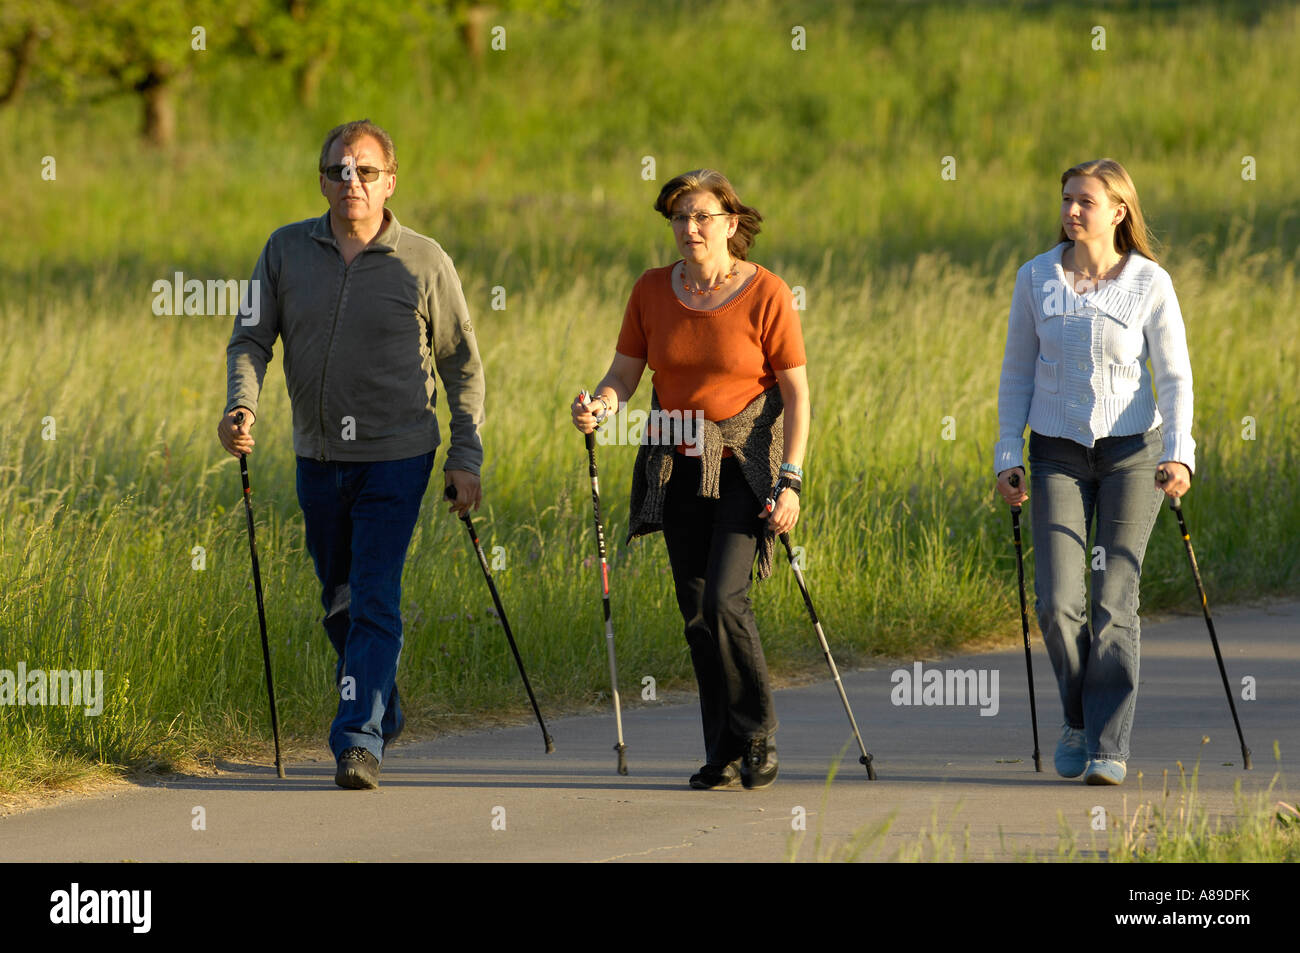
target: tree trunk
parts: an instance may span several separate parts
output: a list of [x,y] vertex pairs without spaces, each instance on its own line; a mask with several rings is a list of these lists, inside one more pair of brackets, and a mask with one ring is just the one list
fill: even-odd
[[18,101],[24,89],[29,74],[37,37],[36,28],[30,24],[20,41],[8,51],[14,63],[12,76],[7,89],[0,96],[0,108]]
[[488,22],[494,10],[491,6],[472,2],[465,11],[459,29],[463,43],[473,63],[477,65],[482,62],[487,49],[487,41],[486,37]]
[[156,63],[136,88],[144,98],[144,110],[142,134],[146,141],[154,147],[165,148],[173,142],[175,130],[175,113],[170,80],[170,69]]
[[325,63],[320,59],[313,58],[300,65],[296,72],[296,86],[298,103],[305,107],[315,106],[319,84]]
[[322,49],[298,67],[295,76],[296,91],[301,106],[310,107],[315,105],[320,82],[337,49],[337,40],[331,39]]

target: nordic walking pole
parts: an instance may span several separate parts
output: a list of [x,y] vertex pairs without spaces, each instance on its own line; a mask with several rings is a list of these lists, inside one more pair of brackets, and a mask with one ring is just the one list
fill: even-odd
[[[788,534],[783,532],[778,536],[786,550],[788,558],[810,616],[824,656],[832,675],[841,700],[849,720],[855,738],[862,753],[859,762],[865,766],[869,780],[876,780],[872,756],[867,752],[857,725],[817,614],[813,605],[805,579],[793,553]],[[770,515],[775,505],[775,494],[764,502]]]
[[[1178,495],[1171,496],[1169,505],[1176,515],[1209,632],[1218,666],[1240,744],[1243,757],[1244,770],[1252,770],[1251,753],[1245,742],[1242,730],[1233,699],[1213,622],[1210,613],[1206,596]],[[1158,483],[1163,484],[1169,480],[1169,473],[1161,466],[1157,471],[1156,478]]]
[[[1034,745],[1033,756],[1036,772],[1042,772],[1037,726],[1035,697],[1025,583],[1024,578],[1022,546],[1020,523],[1021,505],[1012,505],[1011,510],[1013,536],[1017,562],[1020,606],[1028,682]],[[1020,488],[1020,475],[1014,472],[1009,478],[1010,485],[1014,488]]]
[[[484,575],[519,671],[544,737],[546,754],[553,753],[555,749],[550,735],[546,727],[523,664],[483,550],[469,514],[465,512],[459,518],[464,522]],[[454,485],[448,485],[445,489],[444,495],[446,499],[455,501],[457,495]]]
[[[618,758],[618,774],[628,775],[622,726],[609,591],[609,575],[605,541],[600,511],[597,464],[595,454],[595,439],[594,432],[585,434],[585,442],[588,455],[598,552],[601,570],[604,622],[605,634],[611,681],[617,736],[616,750]],[[590,395],[583,387],[577,399],[585,406],[592,400]]]
[[[249,480],[246,454],[240,453],[240,466],[243,489],[243,496],[246,507],[252,568],[254,579],[269,702],[275,749],[275,761],[278,777],[282,779],[286,777],[281,757],[277,713],[273,686],[271,662],[265,615],[259,564],[254,535],[254,522],[251,504],[251,492]],[[238,410],[234,418],[236,427],[242,425],[244,418],[244,411]]]

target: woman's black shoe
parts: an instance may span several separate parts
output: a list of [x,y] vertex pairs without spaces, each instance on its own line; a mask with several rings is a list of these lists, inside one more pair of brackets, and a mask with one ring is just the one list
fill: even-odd
[[723,789],[736,786],[741,780],[740,770],[741,764],[739,759],[723,765],[705,764],[700,771],[692,776],[689,781],[691,789],[710,790]]
[[752,790],[764,789],[774,783],[778,774],[778,760],[775,746],[771,738],[757,738],[749,741],[739,769],[744,788]]

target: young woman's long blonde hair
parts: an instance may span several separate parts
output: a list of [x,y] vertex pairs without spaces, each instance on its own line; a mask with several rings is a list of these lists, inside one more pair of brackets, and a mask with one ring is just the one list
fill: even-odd
[[[1077,164],[1064,172],[1060,178],[1063,189],[1070,178],[1077,176],[1090,176],[1101,181],[1112,203],[1126,205],[1126,215],[1115,229],[1114,240],[1115,250],[1121,254],[1134,250],[1154,262],[1158,261],[1152,247],[1156,243],[1146,223],[1135,187],[1128,173],[1120,163],[1112,159],[1102,158]],[[1058,243],[1071,241],[1062,225],[1058,238]]]

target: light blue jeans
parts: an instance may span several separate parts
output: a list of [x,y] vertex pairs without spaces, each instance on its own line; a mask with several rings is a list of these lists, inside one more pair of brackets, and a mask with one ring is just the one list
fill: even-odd
[[[1160,427],[1143,434],[1099,439],[1091,449],[1068,439],[1031,434],[1029,452],[1035,569],[1036,612],[1057,680],[1067,725],[1085,730],[1089,758],[1127,761],[1138,687],[1140,626],[1138,611],[1142,559],[1164,495],[1153,483],[1163,448]],[[1084,578],[1091,571],[1090,606]],[[1092,546],[1086,544],[1095,519]]]

